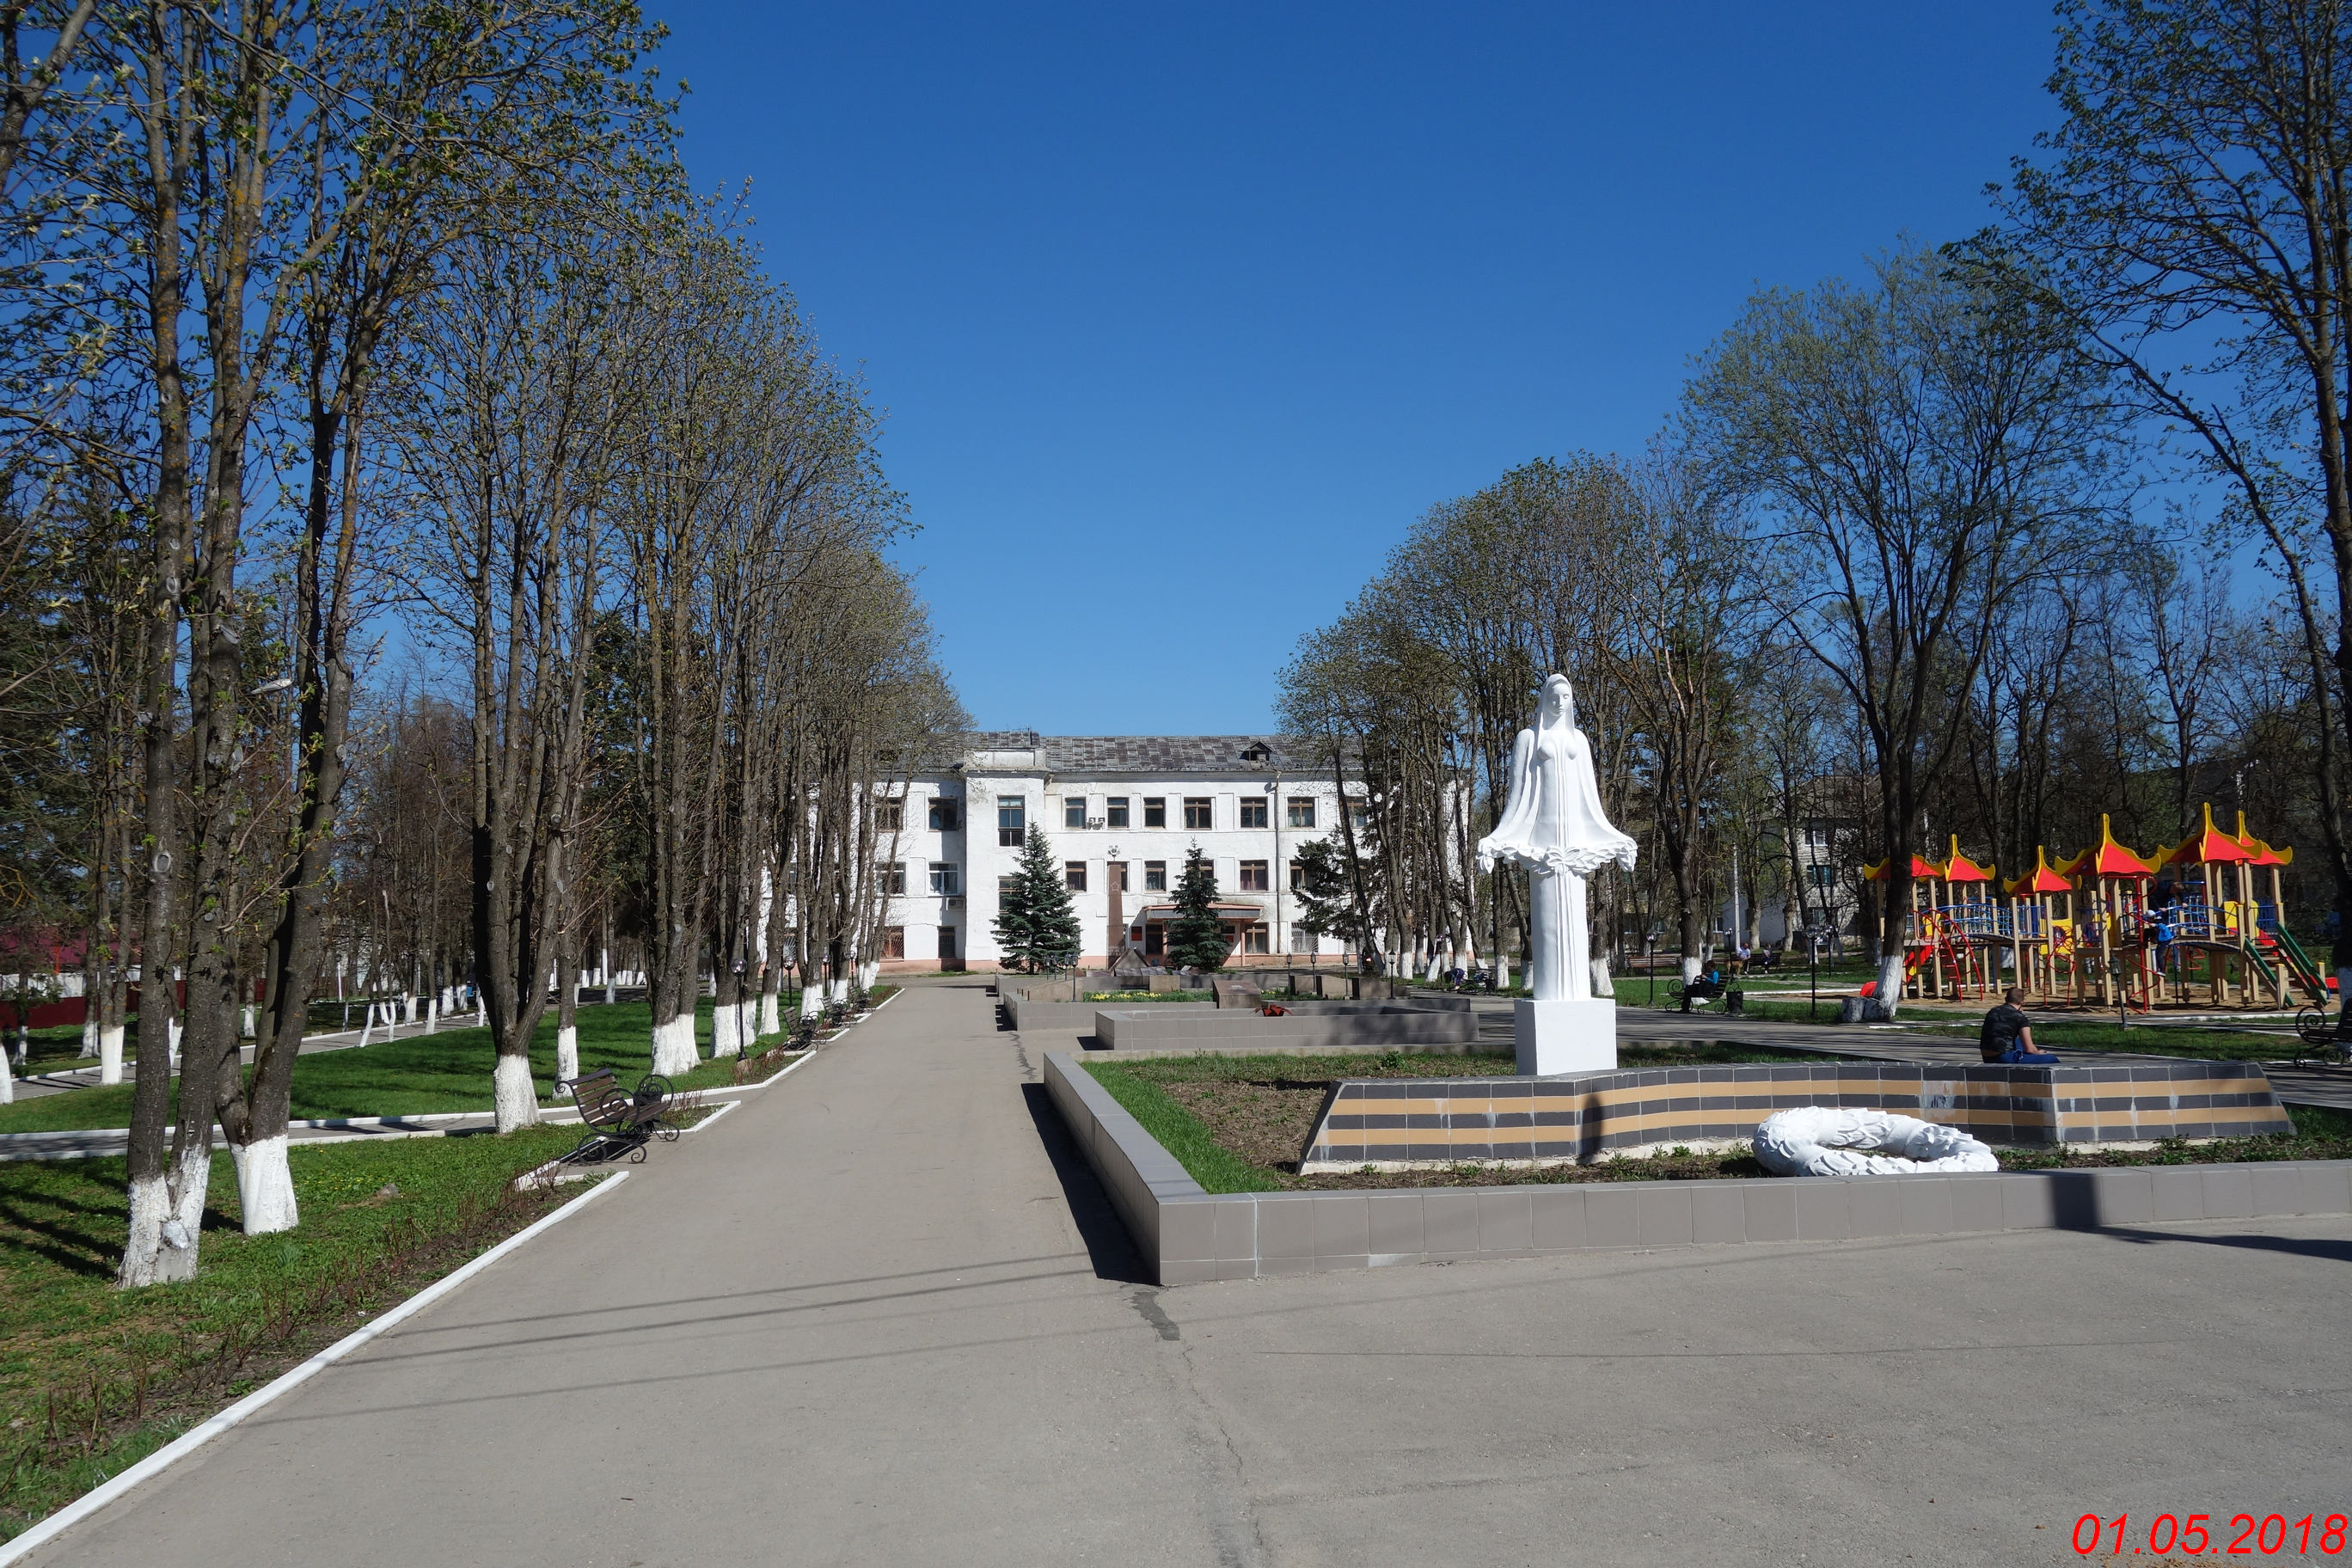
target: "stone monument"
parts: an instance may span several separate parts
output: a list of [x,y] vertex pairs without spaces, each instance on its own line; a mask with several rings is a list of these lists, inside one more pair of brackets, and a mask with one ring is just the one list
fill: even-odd
[[1577,726],[1572,688],[1566,677],[1556,673],[1544,681],[1532,726],[1519,732],[1513,748],[1504,817],[1475,849],[1482,870],[1504,860],[1529,871],[1531,953],[1528,972],[1532,999],[1516,1003],[1515,1031],[1517,1073],[1523,1077],[1612,1070],[1617,1067],[1614,1001],[1592,996],[1585,878],[1612,860],[1630,871],[1635,863],[1636,842],[1610,825],[1600,800],[1591,741]]

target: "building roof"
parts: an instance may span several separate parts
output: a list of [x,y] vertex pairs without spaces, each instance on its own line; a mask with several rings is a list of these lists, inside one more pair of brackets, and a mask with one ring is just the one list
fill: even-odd
[[1298,760],[1285,754],[1276,737],[1244,735],[1146,736],[1043,736],[1033,731],[976,731],[966,737],[966,759],[971,766],[1032,768],[1054,773],[1117,773],[1167,774],[1192,773],[1226,774],[1253,771],[1269,764],[1294,766]]

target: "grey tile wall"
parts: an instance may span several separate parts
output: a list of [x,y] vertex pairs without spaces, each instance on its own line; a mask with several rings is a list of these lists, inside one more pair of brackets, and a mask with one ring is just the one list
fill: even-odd
[[2233,1165],[2133,1166],[2038,1173],[1377,1189],[1208,1194],[1069,1054],[1055,1053],[1045,1059],[1047,1090],[1163,1285],[1466,1258],[1520,1256],[1590,1249],[1944,1235],[2021,1228],[2095,1228],[2187,1220],[2352,1213],[2352,1168],[2340,1162],[2289,1162]]

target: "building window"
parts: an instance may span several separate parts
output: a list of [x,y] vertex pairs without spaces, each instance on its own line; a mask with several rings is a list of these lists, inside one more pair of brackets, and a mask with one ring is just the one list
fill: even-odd
[[1818,889],[1825,891],[1833,890],[1837,885],[1836,868],[1830,864],[1815,864],[1808,867],[1812,885]]
[[1266,891],[1269,887],[1267,860],[1244,860],[1239,863],[1240,889],[1244,891]]
[[1209,830],[1213,828],[1213,797],[1183,797],[1184,826],[1189,830]]
[[873,806],[873,826],[877,832],[898,832],[903,828],[903,804],[899,799],[877,800]]
[[1243,798],[1239,804],[1241,828],[1265,828],[1268,825],[1268,806],[1266,802],[1261,799]]
[[880,958],[900,961],[905,958],[905,928],[901,926],[889,926],[883,929]]
[[929,889],[934,895],[955,896],[959,893],[959,868],[953,863],[933,863],[929,868]]
[[1147,957],[1164,956],[1164,926],[1156,922],[1146,925],[1143,950]]
[[1012,876],[1002,876],[997,879],[997,889],[1000,901],[1016,886],[1019,878]]
[[888,864],[885,869],[887,889],[889,894],[895,896],[904,895],[906,889],[906,869],[904,862],[894,862]]
[[1243,952],[1250,954],[1265,954],[1270,952],[1270,936],[1268,927],[1263,922],[1252,926],[1244,933]]
[[1065,797],[1065,826],[1070,829],[1081,829],[1086,826],[1087,816],[1087,797]]
[[1144,864],[1144,884],[1146,891],[1165,891],[1168,888],[1168,877],[1167,863],[1162,860],[1150,860]]
[[1312,954],[1318,952],[1318,937],[1313,933],[1293,927],[1291,952]]
[[1314,828],[1317,825],[1317,805],[1315,798],[1292,796],[1287,799],[1287,826],[1293,828]]
[[1202,868],[1212,893],[1217,890],[1216,862],[1213,859],[1202,858]]
[[935,797],[929,804],[929,823],[931,830],[943,832],[955,831],[958,826],[958,815],[957,803],[953,800]]
[[1349,802],[1352,826],[1358,834],[1368,833],[1372,826],[1371,809],[1369,803],[1359,801]]
[[1129,797],[1107,797],[1106,825],[1112,828],[1123,828],[1129,826]]
[[1014,796],[1000,798],[997,810],[999,844],[1001,847],[1021,847],[1025,838],[1025,797]]
[[1143,802],[1143,826],[1147,828],[1164,828],[1167,825],[1166,803],[1163,797],[1144,797]]
[[1300,861],[1293,860],[1288,865],[1288,887],[1295,892],[1303,892],[1305,889],[1305,867]]
[[1084,860],[1066,861],[1065,868],[1066,885],[1068,890],[1081,892],[1087,890],[1087,867]]
[[1817,856],[1826,856],[1830,850],[1830,833],[1828,825],[1823,821],[1812,820],[1804,824],[1803,834],[1805,847]]
[[938,957],[943,963],[956,961],[958,957],[956,927],[941,926],[939,930],[939,947]]

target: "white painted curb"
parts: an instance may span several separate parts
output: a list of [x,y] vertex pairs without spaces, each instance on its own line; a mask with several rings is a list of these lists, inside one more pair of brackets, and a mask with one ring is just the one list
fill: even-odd
[[0,1544],[0,1568],[16,1562],[137,1486],[237,1425],[453,1289],[544,1231],[569,1217],[628,1178],[625,1171],[618,1173],[424,1289],[127,1469],[13,1540]]

